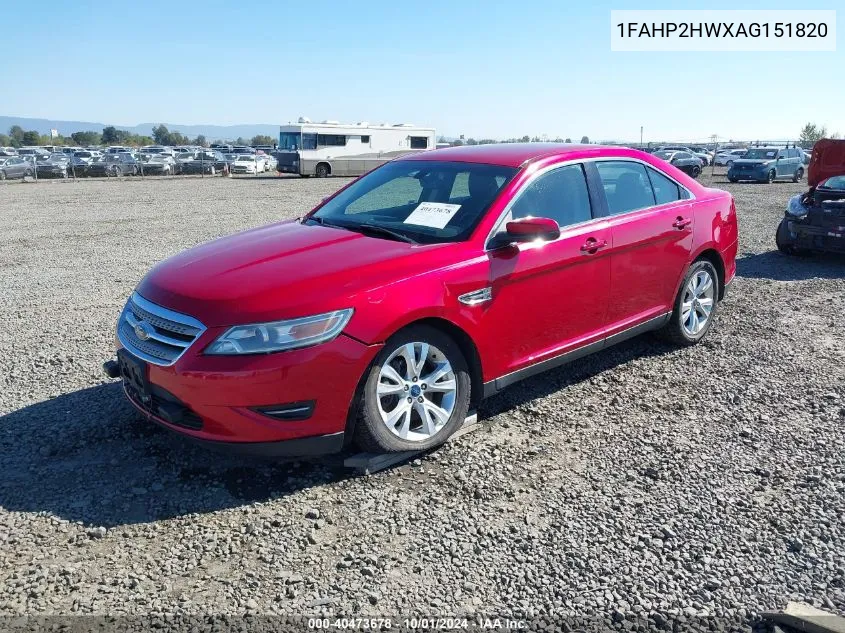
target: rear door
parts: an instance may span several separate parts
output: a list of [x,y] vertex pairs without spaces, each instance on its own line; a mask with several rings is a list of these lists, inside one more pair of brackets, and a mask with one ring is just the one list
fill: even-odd
[[505,212],[493,234],[503,229],[509,220],[529,216],[552,218],[561,226],[561,236],[553,241],[521,244],[489,251],[491,300],[485,312],[482,346],[491,351],[491,367],[500,376],[530,366],[593,343],[602,343],[610,286],[610,262],[607,253],[610,237],[607,220],[600,215],[600,204],[591,199],[583,165],[579,163],[551,167],[543,171],[524,185]]
[[694,217],[690,192],[663,172],[639,162],[615,159],[595,162],[607,208],[612,241],[611,254],[611,288],[607,319],[610,335],[671,311],[678,285],[689,261],[693,240]]

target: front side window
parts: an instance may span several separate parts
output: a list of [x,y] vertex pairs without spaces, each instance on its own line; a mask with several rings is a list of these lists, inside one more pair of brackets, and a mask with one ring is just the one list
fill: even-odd
[[644,165],[627,161],[598,161],[596,165],[607,201],[609,214],[616,215],[655,205],[655,198]]
[[427,243],[463,241],[468,238],[500,191],[515,176],[516,168],[494,165],[455,162],[402,160],[388,163],[364,176],[331,199],[308,219],[313,222],[336,226],[365,233],[373,227],[380,227],[413,241]]
[[554,169],[539,176],[521,191],[511,208],[508,219],[517,219],[527,217],[543,217],[553,219],[562,227],[592,220],[592,212],[586,180],[583,167],[579,164],[565,166]]

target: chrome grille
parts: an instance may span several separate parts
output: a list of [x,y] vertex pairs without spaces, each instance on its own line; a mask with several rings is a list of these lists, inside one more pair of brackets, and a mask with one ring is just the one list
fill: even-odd
[[120,316],[117,328],[118,338],[127,351],[148,362],[158,365],[166,366],[174,364],[188,348],[205,330],[205,326],[197,320],[189,316],[169,310],[146,300],[137,293],[133,293]]

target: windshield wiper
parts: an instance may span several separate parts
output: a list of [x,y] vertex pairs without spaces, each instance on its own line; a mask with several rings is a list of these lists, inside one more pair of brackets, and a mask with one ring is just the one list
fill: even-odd
[[360,230],[364,232],[372,233],[393,238],[411,244],[417,244],[417,241],[404,234],[382,226],[366,223],[349,226],[350,230]]

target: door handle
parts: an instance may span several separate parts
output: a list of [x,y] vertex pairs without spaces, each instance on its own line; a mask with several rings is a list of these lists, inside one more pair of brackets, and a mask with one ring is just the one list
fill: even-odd
[[678,229],[682,229],[693,223],[691,218],[684,218],[679,216],[672,225],[673,227]]
[[594,238],[589,238],[581,247],[581,251],[588,254],[596,251],[607,246],[607,239],[597,240]]

